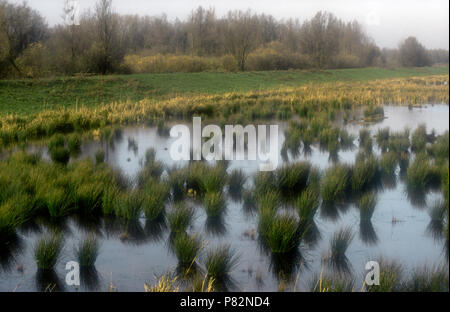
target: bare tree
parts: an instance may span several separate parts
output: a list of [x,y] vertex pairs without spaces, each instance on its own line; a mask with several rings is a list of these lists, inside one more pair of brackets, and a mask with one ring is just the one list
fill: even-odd
[[103,74],[113,72],[115,67],[120,63],[123,57],[123,52],[120,40],[119,29],[119,18],[113,11],[112,0],[99,0],[96,5],[94,14],[96,23],[97,33],[97,41],[93,49],[94,64],[96,64],[98,71]]
[[258,21],[256,16],[255,16],[249,11],[244,12],[240,11],[236,11],[232,12],[229,12],[226,21],[225,40],[228,51],[233,55],[237,63],[239,70],[244,71],[246,67],[246,63],[249,53],[256,47],[257,43],[258,27],[257,29]]

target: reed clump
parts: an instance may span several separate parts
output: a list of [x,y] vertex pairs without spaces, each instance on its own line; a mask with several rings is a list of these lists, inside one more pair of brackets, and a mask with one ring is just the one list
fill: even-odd
[[237,265],[239,261],[239,257],[237,253],[232,249],[230,245],[224,245],[222,246],[218,246],[214,248],[208,249],[205,256],[204,264],[207,271],[208,277],[213,279],[217,282],[222,282],[228,279],[231,272]]
[[95,236],[91,234],[82,239],[75,250],[75,254],[80,265],[80,267],[90,268],[94,266],[100,251],[100,244],[98,240]]
[[193,209],[183,203],[179,203],[173,207],[173,211],[169,213],[167,217],[170,228],[172,232],[176,234],[185,232],[192,223],[194,215]]
[[40,270],[48,271],[53,270],[60,256],[61,252],[63,248],[63,239],[61,234],[50,233],[52,234],[46,234],[39,239],[34,246],[34,257],[37,265]]
[[324,177],[322,181],[321,193],[322,197],[325,202],[333,202],[344,199],[348,193],[349,189],[351,186],[351,168],[347,165],[342,164],[338,164],[333,166],[327,170]]
[[187,268],[192,266],[197,258],[202,248],[202,241],[200,237],[196,235],[191,236],[185,233],[176,236],[174,239],[173,245],[175,253],[179,262],[183,267]]

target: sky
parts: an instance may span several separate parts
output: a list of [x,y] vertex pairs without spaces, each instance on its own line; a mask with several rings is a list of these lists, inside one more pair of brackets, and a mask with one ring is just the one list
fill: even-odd
[[[312,18],[319,10],[327,11],[346,21],[357,20],[363,24],[367,33],[371,36],[380,47],[396,48],[399,42],[409,36],[414,36],[428,48],[433,49],[438,48],[449,49],[449,0],[443,0],[290,0],[163,0],[113,0],[113,5],[116,12],[123,14],[132,14],[156,16],[165,13],[170,20],[177,18],[185,20],[192,10],[201,5],[206,8],[214,7],[218,16],[222,16],[229,10],[239,9],[244,10],[250,9],[255,12],[270,14],[279,19],[297,18],[301,21]],[[62,13],[64,0],[27,0],[28,4],[39,11],[47,20],[48,24],[52,26],[63,22]],[[96,0],[77,0],[81,12],[95,5]],[[22,3],[24,0],[7,0],[14,3]]]

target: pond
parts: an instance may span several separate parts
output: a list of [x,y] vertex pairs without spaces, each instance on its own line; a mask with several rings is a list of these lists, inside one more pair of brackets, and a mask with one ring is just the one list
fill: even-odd
[[[223,220],[214,224],[208,223],[204,209],[195,206],[195,222],[188,232],[201,234],[210,247],[222,243],[230,243],[240,256],[238,264],[231,274],[230,290],[245,291],[275,291],[279,288],[280,271],[291,272],[294,280],[287,288],[303,291],[309,290],[313,276],[319,274],[322,268],[322,258],[329,250],[331,234],[344,226],[350,226],[355,236],[346,254],[349,261],[349,268],[355,278],[355,289],[360,290],[365,274],[365,264],[380,257],[397,260],[407,268],[445,263],[444,240],[433,231],[428,208],[442,196],[440,191],[432,191],[418,199],[408,191],[403,178],[397,169],[395,180],[385,184],[378,194],[378,201],[371,223],[360,224],[359,210],[352,204],[331,208],[321,207],[315,219],[317,237],[314,241],[302,245],[300,255],[292,259],[275,259],[261,247],[258,241],[256,213],[245,209],[243,202],[229,198],[227,202],[227,212]],[[33,258],[33,246],[44,230],[43,223],[31,223],[19,228],[17,240],[10,245],[11,255],[0,257],[0,291],[43,291],[51,281],[56,285],[55,290],[74,291],[108,291],[112,283],[119,291],[144,291],[144,283],[152,284],[157,276],[177,268],[177,259],[169,247],[169,230],[165,224],[148,224],[144,220],[126,225],[116,220],[103,219],[89,220],[72,217],[59,226],[64,229],[65,243],[62,258],[58,263],[54,274],[43,276],[38,271]],[[93,157],[99,149],[105,150],[105,162],[118,169],[134,180],[142,167],[146,151],[150,148],[155,148],[157,159],[169,167],[187,165],[171,161],[169,149],[174,140],[154,127],[132,127],[122,129],[122,134],[112,144],[98,141],[83,142],[80,158]],[[386,118],[376,123],[366,124],[356,122],[345,125],[348,132],[357,135],[361,128],[365,126],[374,135],[379,128],[389,127],[393,131],[401,131],[406,127],[413,130],[420,124],[426,124],[428,131],[434,129],[437,135],[449,130],[449,105],[427,105],[419,108],[388,106],[384,108]],[[81,287],[77,290],[65,284],[65,263],[75,260],[74,247],[85,232],[96,231],[101,243],[100,253],[96,263],[96,271],[83,274]],[[282,155],[281,148],[287,123],[279,123],[280,160],[291,161],[306,160],[323,170],[327,168],[337,160],[314,144],[308,153]],[[247,188],[252,185],[252,176],[258,171],[258,161],[231,161],[227,170],[240,168],[248,175]],[[338,161],[352,164],[358,151],[356,138],[355,148],[339,152]],[[30,150],[39,151],[44,159],[50,159],[45,146],[33,145]],[[123,239],[121,234],[125,225],[132,234],[132,239]]]

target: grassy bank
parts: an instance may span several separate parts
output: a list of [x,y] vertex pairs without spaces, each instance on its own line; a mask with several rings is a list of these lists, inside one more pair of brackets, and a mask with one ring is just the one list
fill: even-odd
[[[0,146],[8,146],[15,143],[52,136],[57,133],[82,132],[132,124],[155,124],[165,120],[190,119],[193,115],[216,121],[222,124],[233,122],[244,124],[249,122],[274,119],[287,120],[296,115],[312,123],[309,133],[312,139],[318,136],[317,130],[329,124],[339,112],[343,112],[346,119],[353,118],[351,111],[361,108],[365,108],[365,118],[377,117],[383,113],[381,106],[386,104],[407,105],[418,105],[426,103],[448,103],[449,90],[448,75],[434,75],[432,76],[388,79],[367,81],[345,81],[321,83],[309,83],[302,86],[281,88],[274,90],[267,89],[254,91],[216,94],[183,94],[165,99],[154,99],[150,98],[139,101],[128,101],[103,104],[92,107],[82,106],[60,109],[46,109],[34,114],[15,114],[3,115],[0,119]],[[326,143],[335,136],[333,131],[320,138]]]
[[134,101],[145,99],[165,99],[188,94],[221,94],[233,92],[245,92],[261,90],[271,90],[290,87],[297,87],[311,83],[352,82],[358,82],[378,79],[403,78],[415,76],[448,75],[448,67],[425,67],[423,68],[399,68],[395,69],[377,68],[363,68],[359,69],[279,71],[232,73],[214,73],[210,72],[196,73],[153,74],[100,76],[69,78],[59,78],[32,80],[6,80],[0,81],[0,115],[11,114],[25,115],[32,114],[45,110],[86,106],[91,107],[113,102]]

